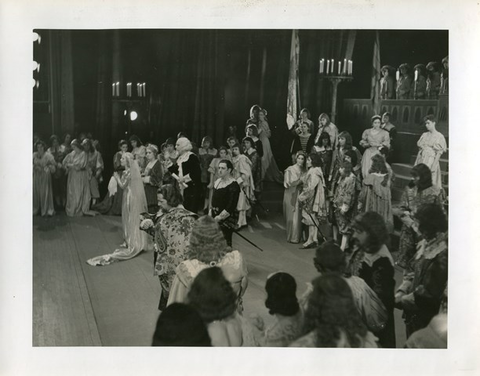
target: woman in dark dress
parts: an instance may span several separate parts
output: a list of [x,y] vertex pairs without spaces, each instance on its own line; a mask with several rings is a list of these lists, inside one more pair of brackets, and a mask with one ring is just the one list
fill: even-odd
[[191,151],[193,147],[191,142],[187,138],[181,137],[177,141],[175,146],[179,156],[175,164],[169,167],[169,170],[173,177],[178,181],[184,200],[184,207],[192,212],[197,213],[199,209],[199,198],[201,191],[201,171],[198,157],[193,153]]
[[158,210],[157,190],[161,185],[162,179],[163,177],[161,163],[157,158],[158,152],[158,147],[150,143],[146,148],[146,154],[147,164],[143,173],[142,178],[144,185],[146,198],[147,200],[148,212],[153,214],[157,212]]
[[218,174],[219,178],[214,183],[214,189],[212,199],[212,207],[210,215],[218,222],[226,240],[228,246],[232,246],[232,238],[233,232],[238,220],[237,204],[240,192],[240,187],[236,181],[231,175],[233,168],[232,162],[228,160],[223,160],[219,162],[218,169]]
[[367,212],[359,215],[354,219],[353,226],[354,231],[353,236],[356,242],[356,246],[350,260],[348,269],[351,275],[357,276],[363,279],[367,284],[377,295],[384,305],[387,311],[388,318],[384,329],[376,333],[379,339],[381,346],[385,348],[396,348],[394,316],[394,291],[395,287],[393,259],[386,245],[389,239],[387,228],[385,222],[380,214],[373,212]]

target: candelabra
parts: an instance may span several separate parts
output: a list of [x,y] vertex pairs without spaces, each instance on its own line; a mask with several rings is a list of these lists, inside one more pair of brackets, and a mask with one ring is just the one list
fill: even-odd
[[353,61],[345,59],[344,58],[342,67],[342,60],[338,61],[338,69],[334,69],[335,67],[335,59],[321,59],[320,62],[319,75],[320,73],[320,79],[324,79],[330,81],[332,84],[332,100],[331,121],[335,123],[336,115],[336,111],[337,97],[338,87],[339,83],[344,82],[348,82],[353,80]]

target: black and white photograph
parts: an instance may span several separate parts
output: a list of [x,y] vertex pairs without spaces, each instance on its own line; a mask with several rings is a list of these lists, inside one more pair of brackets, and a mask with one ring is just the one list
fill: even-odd
[[[11,103],[17,95],[22,101],[4,109],[2,132],[9,147],[3,151],[8,191],[2,189],[2,227],[7,223],[2,238],[6,239],[2,264],[8,279],[20,264],[24,281],[5,283],[5,311],[21,320],[21,338],[15,339],[14,358],[5,360],[5,374],[224,374],[314,374],[324,362],[331,374],[468,374],[479,371],[473,347],[459,355],[467,337],[479,332],[472,319],[478,306],[474,291],[479,200],[475,193],[476,116],[472,107],[478,98],[472,40],[478,40],[479,5],[469,4],[451,11],[459,17],[449,22],[401,22],[394,14],[402,5],[355,4],[341,1],[339,10],[326,3],[291,6],[292,21],[277,8],[265,13],[267,3],[236,4],[242,15],[231,15],[223,5],[203,9],[196,18],[191,2],[181,23],[156,22],[152,9],[164,20],[170,18],[150,4],[141,10],[148,21],[142,24],[139,10],[127,1],[117,8],[103,3],[100,14],[118,17],[103,24],[92,3],[65,11],[65,20],[52,22],[53,3],[26,20],[22,32],[22,87],[10,80],[0,95]],[[322,25],[306,9],[321,11],[323,6],[338,17]],[[181,5],[162,5],[173,14],[183,14]],[[14,107],[24,107],[16,130]],[[387,15],[392,22],[370,22],[378,15]],[[6,339],[15,334],[14,327],[5,326]],[[17,364],[26,346],[25,365]],[[366,17],[354,22],[355,9]],[[69,353],[75,368],[68,370]],[[64,357],[57,368],[51,362]],[[420,6],[426,16],[431,8]]]

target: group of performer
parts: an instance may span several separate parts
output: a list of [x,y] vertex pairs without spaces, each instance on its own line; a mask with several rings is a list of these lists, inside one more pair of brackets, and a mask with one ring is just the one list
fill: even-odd
[[[293,164],[286,169],[284,177],[284,214],[287,226],[287,241],[294,243],[304,242],[301,248],[316,248],[323,232],[332,232],[334,239],[340,242],[342,250],[348,249],[352,231],[351,222],[357,213],[373,211],[378,213],[385,219],[389,232],[393,232],[394,222],[394,208],[392,208],[392,184],[395,177],[390,164],[396,133],[395,126],[390,123],[390,114],[376,115],[371,118],[372,127],[363,132],[359,146],[364,149],[363,155],[353,144],[351,135],[347,131],[340,132],[335,124],[331,122],[327,114],[320,114],[317,132],[310,118],[308,109],[302,109],[301,118],[293,129],[294,137],[291,147]],[[445,138],[436,128],[436,120],[431,114],[423,119],[427,130],[418,141],[419,152],[414,166],[423,166],[430,175],[431,184],[441,190],[442,182],[439,158],[447,149]],[[412,176],[412,186],[416,186],[416,178]],[[306,235],[304,229],[305,225],[309,229]]]

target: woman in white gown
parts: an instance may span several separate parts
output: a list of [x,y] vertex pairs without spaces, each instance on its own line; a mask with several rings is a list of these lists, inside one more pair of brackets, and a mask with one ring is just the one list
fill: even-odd
[[268,122],[266,117],[267,113],[265,109],[261,109],[259,113],[258,128],[260,141],[261,141],[263,146],[262,169],[262,180],[278,182],[278,183],[283,184],[283,177],[276,163],[271,147],[269,140],[271,133]]
[[250,124],[254,124],[257,126],[259,135],[258,136],[263,146],[262,167],[262,180],[278,182],[278,183],[283,184],[283,176],[276,163],[269,140],[271,136],[271,131],[266,117],[267,113],[266,109],[261,109],[259,105],[254,105],[250,110],[250,117],[247,121],[247,126]]
[[95,257],[86,261],[87,263],[94,266],[99,265],[107,265],[117,261],[127,260],[133,258],[142,251],[147,249],[147,234],[140,230],[140,214],[147,211],[147,202],[138,164],[133,155],[127,152],[121,157],[121,165],[125,167],[125,171],[121,178],[117,171],[114,173],[114,177],[123,190],[122,209],[122,222],[124,241],[120,248],[115,250],[113,253]]

